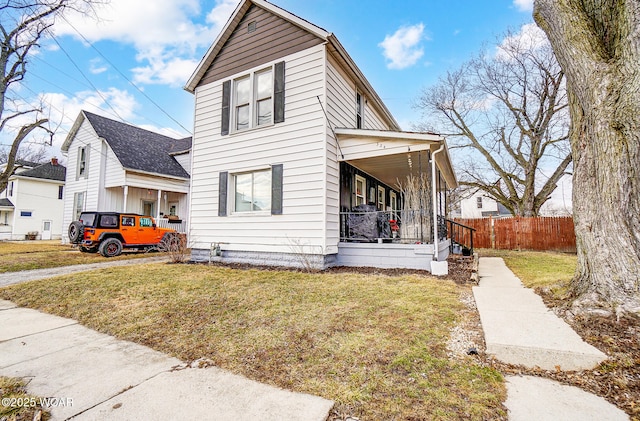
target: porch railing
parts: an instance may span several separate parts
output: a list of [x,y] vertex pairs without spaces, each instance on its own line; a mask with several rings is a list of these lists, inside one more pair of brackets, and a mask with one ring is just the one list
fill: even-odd
[[451,240],[451,252],[456,254],[473,255],[474,243],[474,232],[477,231],[473,228],[448,219],[442,218],[446,228],[447,235]]
[[165,218],[160,218],[156,220],[156,222],[158,227],[163,228],[168,228],[176,230],[179,233],[186,233],[187,227],[187,222],[183,220],[172,220]]
[[[388,211],[374,211],[340,212],[340,240],[344,242],[377,242],[420,243],[433,243],[433,215],[426,209],[418,209],[416,210]],[[441,238],[446,236],[446,227],[439,223],[438,231]]]

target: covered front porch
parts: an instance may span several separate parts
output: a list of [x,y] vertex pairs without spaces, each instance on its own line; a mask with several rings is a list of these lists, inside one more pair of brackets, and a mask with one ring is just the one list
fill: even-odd
[[450,251],[451,242],[447,234],[446,214],[448,189],[456,188],[457,184],[444,138],[436,134],[354,129],[335,129],[339,144],[340,178],[340,241],[338,245],[337,265],[346,266],[370,266],[386,268],[405,268],[433,270],[432,262],[445,261]]
[[172,228],[181,233],[186,233],[188,225],[188,182],[182,185],[167,185],[163,188],[155,184],[141,183],[131,183],[121,186],[106,188],[106,200],[110,203],[106,207],[114,211],[134,213],[153,216],[160,227]]

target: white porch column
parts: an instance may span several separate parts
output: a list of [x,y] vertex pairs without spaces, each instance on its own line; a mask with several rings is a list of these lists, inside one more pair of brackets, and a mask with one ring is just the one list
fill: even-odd
[[125,185],[123,187],[123,203],[122,212],[127,212],[127,207],[128,191],[128,187],[129,186]]
[[156,221],[159,220],[160,216],[160,212],[162,195],[162,190],[160,189],[158,189],[157,198],[157,203],[156,216]]

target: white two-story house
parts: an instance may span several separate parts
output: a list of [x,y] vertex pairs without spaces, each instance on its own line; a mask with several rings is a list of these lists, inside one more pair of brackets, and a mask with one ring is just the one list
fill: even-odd
[[14,240],[37,239],[48,240],[61,238],[62,230],[63,199],[66,169],[55,157],[52,160],[43,164],[26,163],[18,164],[13,175],[9,178],[9,182],[6,190],[0,193],[0,240]]
[[[76,220],[82,211],[106,211],[138,213],[155,217],[160,225],[172,227],[184,233],[187,222],[190,181],[190,159],[191,138],[176,139],[88,112],[81,111],[61,148],[68,160],[64,204],[64,228]],[[66,228],[62,240],[69,241]]]
[[[457,185],[444,138],[438,134],[404,132],[363,74],[333,34],[264,0],[242,0],[184,88],[195,95],[195,114],[191,172],[192,178],[189,221],[192,259],[323,268],[334,265],[430,268],[431,261],[442,261],[450,249],[443,222],[446,189]],[[410,208],[399,184],[408,177],[427,180],[422,205]]]

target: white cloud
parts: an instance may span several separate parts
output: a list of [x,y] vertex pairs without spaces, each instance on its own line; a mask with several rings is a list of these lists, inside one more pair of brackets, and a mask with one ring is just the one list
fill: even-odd
[[510,55],[507,51],[513,50],[517,45],[517,49],[523,51],[527,50],[534,51],[544,46],[548,45],[548,39],[543,30],[538,27],[535,23],[530,23],[522,26],[520,32],[506,37],[496,49],[496,55],[498,58],[509,59]]
[[134,68],[132,71],[134,75],[133,79],[135,83],[146,84],[165,84],[174,87],[183,86],[198,64],[198,60],[178,57],[171,54],[160,52],[151,51],[138,56],[138,61],[150,63],[148,65]]
[[521,11],[526,12],[532,12],[533,10],[533,4],[534,0],[513,0],[513,3],[516,8]]
[[90,69],[89,69],[92,74],[99,74],[104,72],[109,69],[108,68],[107,66],[103,64],[101,59],[100,58],[97,58],[90,60]]
[[424,25],[421,23],[413,26],[404,26],[400,28],[392,35],[387,35],[383,41],[379,45],[383,50],[384,57],[388,60],[387,67],[390,69],[402,69],[413,65],[423,56],[424,52],[422,47],[420,47],[420,42],[425,39],[429,39],[424,34]]
[[[96,5],[96,13],[101,19],[97,22],[82,15],[71,15],[67,17],[68,23],[62,20],[55,27],[56,35],[69,35],[80,39],[76,30],[91,42],[109,40],[133,46],[137,52],[137,59],[144,65],[134,69],[139,82],[156,83],[166,83],[174,86],[184,84],[197,64],[195,55],[199,48],[208,47],[222,28],[237,4],[237,0],[215,0],[215,6],[206,15],[206,23],[197,23],[196,20],[202,13],[199,0],[161,0],[147,1],[111,0],[110,3]],[[183,66],[191,64],[190,72],[185,71]],[[171,65],[179,65],[178,69],[174,70]]]

